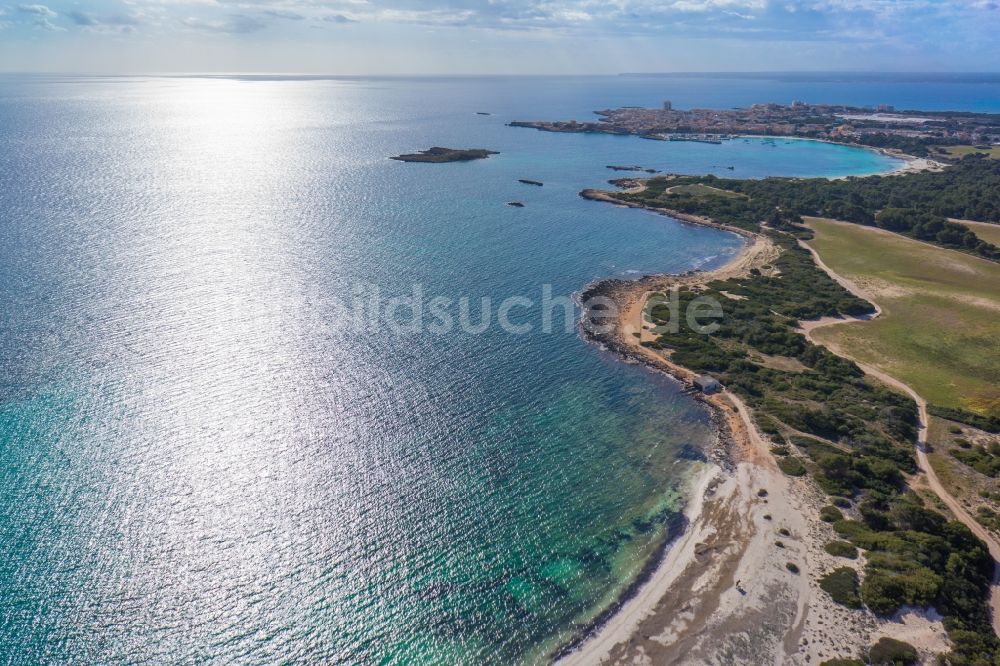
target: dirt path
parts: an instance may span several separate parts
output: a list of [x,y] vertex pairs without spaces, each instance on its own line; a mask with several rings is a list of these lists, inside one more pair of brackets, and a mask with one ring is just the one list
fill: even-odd
[[[986,544],[994,561],[994,575],[990,596],[990,605],[994,631],[1000,636],[1000,542],[979,523],[942,484],[927,457],[929,418],[926,401],[908,385],[878,369],[853,358],[835,345],[826,342],[822,344],[835,353],[853,361],[867,374],[874,377],[883,383],[907,394],[917,403],[919,415],[916,452],[919,469],[925,473],[929,487],[949,509],[957,519],[965,525]],[[876,314],[866,318],[836,318],[828,317],[813,321],[800,322],[799,330],[810,342],[820,345],[811,335],[815,329],[826,326],[867,320],[881,315],[882,309],[872,297],[848,279],[836,273],[823,262],[814,249],[801,242],[800,244],[811,252],[818,266],[851,293],[870,302],[876,309]]]

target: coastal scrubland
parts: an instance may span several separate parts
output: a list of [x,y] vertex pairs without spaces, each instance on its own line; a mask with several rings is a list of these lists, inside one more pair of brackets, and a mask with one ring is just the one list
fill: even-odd
[[[666,326],[671,312],[663,305],[652,305],[649,315],[654,336],[642,344],[686,368],[714,376],[752,409],[758,428],[770,438],[781,469],[792,475],[804,470],[829,497],[830,504],[820,514],[839,536],[828,544],[827,552],[848,561],[861,550],[863,567],[855,595],[853,574],[837,569],[823,578],[823,589],[845,605],[862,605],[878,615],[890,616],[905,606],[933,607],[942,614],[953,648],[947,658],[950,665],[994,664],[1000,645],[992,627],[987,597],[995,566],[985,544],[962,522],[950,519],[910,486],[918,467],[913,454],[919,420],[915,401],[867,375],[857,364],[807,340],[799,328],[804,320],[865,317],[876,312],[872,304],[850,292],[818,266],[800,240],[811,239],[815,232],[802,224],[802,214],[850,217],[852,231],[880,233],[864,226],[891,228],[890,240],[949,254],[958,264],[994,266],[981,258],[1000,259],[999,251],[947,217],[998,219],[1000,191],[988,184],[1000,180],[1000,170],[982,158],[968,158],[944,173],[827,181],[776,179],[741,181],[703,177],[659,178],[637,183],[627,192],[610,193],[610,198],[627,204],[702,217],[767,236],[782,252],[775,260],[745,276],[699,283],[687,282],[680,287],[680,311],[701,295],[714,297],[723,310],[719,328],[708,335]],[[982,313],[964,311],[979,301],[957,298],[959,276],[945,267],[930,282],[939,300],[959,302],[958,309],[987,329]],[[952,413],[968,419],[982,418],[982,404],[963,402],[961,387],[949,394],[932,394]],[[876,271],[884,257],[878,250],[861,253],[857,260]],[[893,257],[885,259],[886,270],[908,275]],[[986,374],[971,372],[969,381],[986,382]],[[880,215],[886,208],[906,209],[887,217]],[[970,257],[940,248],[953,246]],[[743,196],[722,195],[712,190],[720,189]],[[940,246],[930,247],[900,234]],[[949,351],[943,350],[941,363],[947,363]]]
[[1000,538],[1000,434],[987,432],[964,424],[933,416],[929,425],[928,440],[930,444],[928,458],[942,484],[984,528]]
[[[794,457],[812,476],[824,491],[850,505],[844,516],[832,522],[841,539],[865,551],[865,574],[860,586],[860,600],[876,614],[891,615],[905,605],[934,606],[945,616],[956,650],[952,663],[985,663],[998,648],[985,600],[994,565],[984,545],[962,523],[951,521],[924,505],[920,497],[907,489],[906,476],[918,471],[912,454],[918,416],[913,401],[866,377],[857,365],[805,340],[795,329],[799,319],[866,314],[872,306],[847,292],[812,263],[811,256],[786,234],[768,231],[783,249],[772,274],[712,283],[701,289],[683,289],[680,295],[681,309],[698,296],[714,296],[725,310],[719,330],[709,336],[686,331],[664,332],[648,346],[667,352],[675,363],[715,376],[754,410],[758,426],[789,451],[783,458]],[[752,361],[753,352],[795,358],[806,371],[777,370]],[[653,323],[663,324],[666,313],[655,306],[651,312]],[[734,300],[721,292],[742,297]]]

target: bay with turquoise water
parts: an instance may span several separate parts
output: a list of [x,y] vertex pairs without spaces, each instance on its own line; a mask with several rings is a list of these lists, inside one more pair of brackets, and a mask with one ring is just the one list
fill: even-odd
[[[505,126],[511,119],[589,119],[591,110],[627,104],[736,105],[775,99],[864,103],[904,101],[914,85],[626,77],[362,79],[254,77],[40,77],[0,76],[0,617],[0,661],[13,664],[215,662],[231,663],[468,664],[539,663],[614,602],[680,526],[685,484],[714,440],[707,413],[665,378],[619,362],[581,339],[556,308],[554,331],[541,330],[543,290],[569,297],[595,278],[718,266],[741,247],[736,236],[581,199],[576,192],[614,177],[605,164],[637,164],[666,171],[756,177],[869,175],[893,167],[893,160],[869,151],[812,142],[669,143],[600,135],[556,135]],[[397,329],[384,320],[349,326],[345,302],[376,290],[383,297],[470,298],[471,319],[514,295],[533,301],[510,316],[533,329],[519,334],[494,325],[479,333]],[[488,160],[459,164],[402,164],[387,157],[436,145],[499,150]]]

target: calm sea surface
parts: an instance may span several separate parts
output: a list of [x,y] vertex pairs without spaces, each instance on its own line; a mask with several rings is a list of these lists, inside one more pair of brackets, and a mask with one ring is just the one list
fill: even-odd
[[[662,143],[627,137],[549,134],[504,126],[512,119],[589,118],[591,110],[624,104],[729,105],[775,100],[909,103],[924,98],[974,109],[995,103],[997,86],[638,78],[466,79],[78,78],[0,77],[0,606],[0,661],[7,663],[321,662],[326,663],[536,663],[613,601],[677,526],[685,482],[712,437],[706,413],[666,380],[618,362],[581,340],[556,306],[554,332],[541,331],[543,289],[568,297],[594,278],[717,266],[741,246],[732,235],[579,199],[576,192],[614,176],[606,164],[638,164],[667,171],[745,176],[870,174],[893,166],[890,159],[865,151],[810,142]],[[513,295],[534,301],[511,312],[510,319],[534,325],[528,333],[412,330],[356,317],[357,304],[414,295],[469,300],[472,322]],[[440,165],[402,164],[386,157],[435,145],[490,148],[501,153],[483,162]],[[518,177],[544,181],[544,188],[521,185]],[[414,313],[403,304],[394,322]]]

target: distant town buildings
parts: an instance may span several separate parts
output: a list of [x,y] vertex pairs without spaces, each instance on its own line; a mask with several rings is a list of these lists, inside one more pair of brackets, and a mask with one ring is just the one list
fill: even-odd
[[772,103],[758,103],[745,108],[674,110],[671,100],[665,100],[660,109],[630,107],[597,111],[601,118],[598,122],[516,121],[510,124],[560,132],[601,132],[617,134],[637,134],[648,138],[665,140],[679,136],[698,135],[705,139],[741,135],[798,136],[853,141],[872,134],[933,141],[942,140],[954,143],[1000,143],[1000,115],[990,114],[912,112],[896,113],[893,105],[881,104],[876,109],[824,104],[810,104],[797,100],[788,106]]

